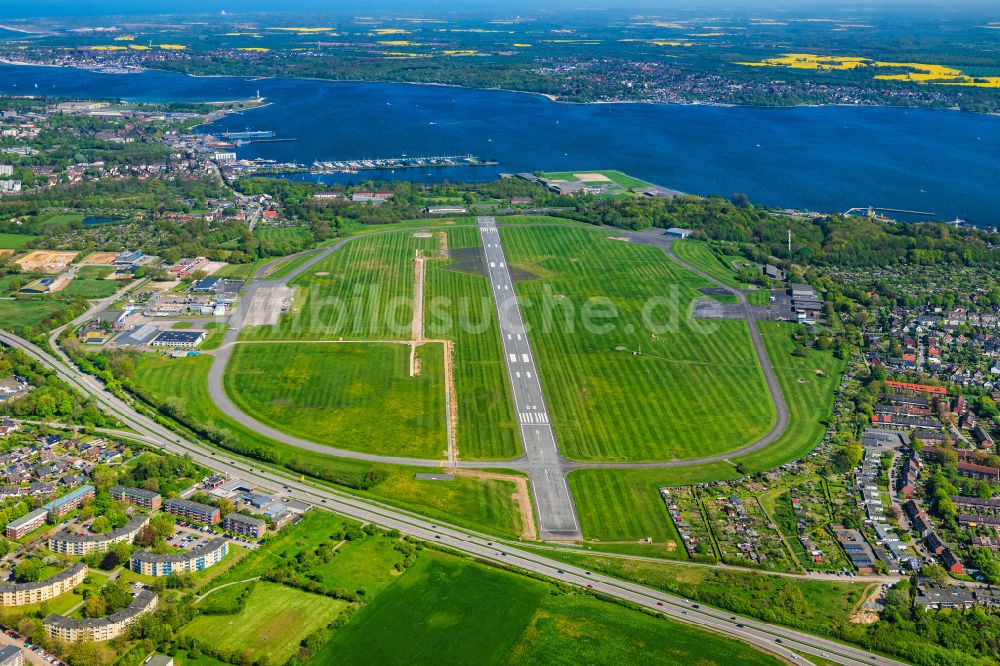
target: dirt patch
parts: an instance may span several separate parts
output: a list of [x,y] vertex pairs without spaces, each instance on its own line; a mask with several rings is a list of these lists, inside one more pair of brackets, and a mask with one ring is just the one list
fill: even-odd
[[522,519],[522,526],[521,537],[526,540],[537,540],[537,533],[530,498],[530,492],[527,479],[523,477],[505,474],[463,469],[453,469],[448,472],[458,475],[484,479],[500,480],[514,482],[517,491],[512,495],[512,499],[517,503]]
[[579,181],[588,183],[593,182],[612,182],[611,179],[604,175],[599,173],[573,173],[574,177]]
[[79,253],[75,251],[60,251],[36,250],[15,261],[21,268],[28,272],[57,273],[62,272]]
[[168,292],[181,282],[177,280],[169,280],[167,281],[157,281],[149,282],[141,288],[144,291]]
[[429,232],[417,232],[413,234],[413,238],[432,238],[432,234]]
[[107,252],[92,252],[80,263],[91,265],[109,265],[113,264],[114,260],[117,255],[115,253]]
[[219,271],[223,268],[227,266],[228,264],[224,262],[210,262],[201,269],[206,275],[210,275],[214,274]]
[[620,236],[611,236],[606,238],[609,240],[613,240],[618,241],[629,242],[630,239],[628,237]]
[[450,256],[449,247],[449,242],[448,233],[441,231],[443,232],[438,232],[439,240],[439,251],[441,256],[446,258]]
[[876,602],[882,595],[884,586],[880,584],[872,584],[866,589],[866,593],[855,607],[849,617],[850,622],[856,624],[873,624],[879,621],[879,616],[876,612],[864,609],[865,602]]
[[330,273],[325,271],[322,271],[314,273],[315,276],[321,277],[325,277],[330,275]]
[[449,257],[451,261],[445,268],[449,270],[486,277],[488,277],[488,273],[482,250],[476,246],[472,248],[462,248],[449,251]]

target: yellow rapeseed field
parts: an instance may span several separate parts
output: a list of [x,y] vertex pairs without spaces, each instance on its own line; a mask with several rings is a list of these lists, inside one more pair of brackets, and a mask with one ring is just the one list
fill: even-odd
[[130,35],[121,35],[121,36],[114,37],[115,41],[134,41],[135,37],[136,36]]
[[737,62],[733,64],[754,67],[783,67],[795,69],[828,70],[849,70],[863,67],[901,69],[909,70],[905,73],[875,74],[874,79],[881,80],[903,81],[924,84],[955,85],[985,87],[1000,87],[1000,77],[973,77],[956,68],[935,64],[904,62],[878,61],[863,57],[808,54],[786,54],[752,62]]

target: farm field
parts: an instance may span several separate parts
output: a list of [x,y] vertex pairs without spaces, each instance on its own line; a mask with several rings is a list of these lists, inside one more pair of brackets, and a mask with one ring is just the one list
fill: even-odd
[[347,602],[264,581],[255,586],[242,610],[233,615],[204,615],[197,617],[182,629],[182,634],[222,650],[238,653],[250,648],[256,655],[264,656],[272,663],[284,663],[298,650],[299,644],[306,636],[329,623],[348,606]]
[[408,375],[410,346],[401,344],[337,343],[243,343],[238,345],[228,366],[225,379],[226,390],[240,409],[267,424],[286,432],[334,447],[380,454],[430,458],[441,457],[447,450],[443,361],[443,345],[431,343],[416,348],[421,373],[413,378]]
[[460,476],[449,482],[418,480],[413,475],[420,472],[440,472],[438,468],[421,468],[376,464],[338,458],[294,448],[264,437],[221,413],[209,398],[207,376],[212,360],[208,355],[175,359],[150,354],[137,362],[135,384],[141,394],[167,406],[177,420],[187,426],[211,433],[231,451],[256,456],[293,471],[353,489],[358,495],[375,498],[400,507],[468,527],[502,535],[517,536],[522,528],[520,513],[511,497],[516,490],[514,482]]
[[41,236],[13,233],[0,233],[0,249],[16,249],[20,248],[26,244],[41,238]]
[[411,234],[395,233],[361,238],[348,244],[294,280],[289,286],[296,288],[296,298],[291,312],[283,316],[277,325],[253,327],[242,332],[243,339],[264,340],[312,340],[319,339],[380,340],[409,339],[411,326],[415,252],[418,248],[429,250],[437,248],[433,238],[416,238]]
[[[447,231],[449,259],[426,262],[426,283],[425,300],[427,311],[425,327],[427,337],[452,339],[454,343],[454,369],[458,412],[457,447],[463,459],[507,459],[516,457],[521,451],[506,372],[503,362],[498,328],[487,277],[482,271],[482,250],[477,229],[452,229]],[[462,325],[466,319],[471,326]]]
[[[515,280],[519,298],[534,305],[522,307],[527,324],[538,333],[532,337],[555,431],[564,456],[582,460],[630,461],[692,458],[739,448],[767,432],[776,417],[743,321],[692,321],[688,316],[690,304],[706,281],[674,264],[661,250],[614,240],[605,232],[567,226],[533,228],[503,227],[501,231],[510,267],[538,278]],[[595,298],[602,309],[612,303],[618,316],[594,320],[595,326],[585,326],[583,314]],[[643,320],[644,307],[653,299],[661,299],[650,317],[658,324],[666,324],[657,335],[650,332]]]
[[[666,469],[580,470],[570,473],[568,480],[576,501],[585,537],[603,540],[637,540],[654,535],[660,516],[669,523],[669,519],[658,491],[659,487],[682,485],[734,478],[746,474],[772,469],[806,454],[820,441],[825,428],[824,422],[832,409],[834,394],[844,362],[835,358],[831,352],[811,350],[805,358],[791,355],[794,346],[789,334],[794,325],[780,322],[757,322],[790,411],[790,425],[779,438],[763,450],[727,461]],[[611,513],[605,505],[589,499],[603,496],[611,498],[616,508]]]
[[686,663],[773,664],[778,662],[743,645],[671,621],[658,619],[579,594],[560,594],[549,584],[433,551],[425,551],[405,575],[354,616],[308,663],[385,664],[425,663],[450,664],[654,663],[661,664]]

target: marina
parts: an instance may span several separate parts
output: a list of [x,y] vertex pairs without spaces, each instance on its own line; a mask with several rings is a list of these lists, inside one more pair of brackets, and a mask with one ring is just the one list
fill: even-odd
[[310,173],[318,174],[327,173],[354,173],[364,170],[387,170],[411,168],[437,168],[460,167],[491,166],[499,164],[496,160],[485,160],[472,155],[456,156],[444,156],[410,157],[405,155],[398,157],[353,160],[317,161],[313,163]]

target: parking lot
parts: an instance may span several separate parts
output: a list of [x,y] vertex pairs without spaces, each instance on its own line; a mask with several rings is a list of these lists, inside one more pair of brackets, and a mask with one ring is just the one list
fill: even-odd
[[190,550],[213,538],[226,535],[231,541],[249,550],[255,549],[260,545],[260,541],[238,535],[226,534],[206,526],[201,526],[178,519],[175,523],[175,533],[166,540],[168,545],[186,550]]

